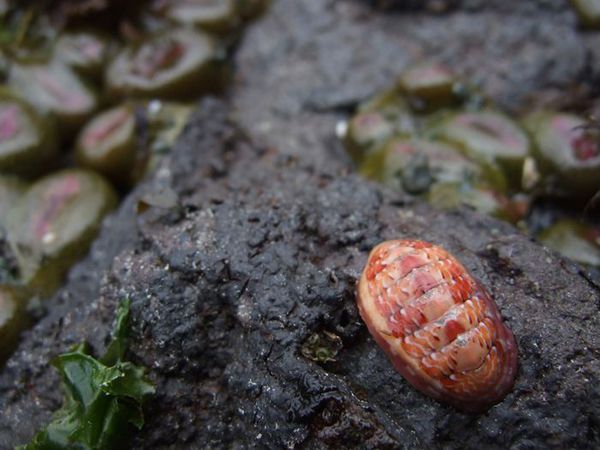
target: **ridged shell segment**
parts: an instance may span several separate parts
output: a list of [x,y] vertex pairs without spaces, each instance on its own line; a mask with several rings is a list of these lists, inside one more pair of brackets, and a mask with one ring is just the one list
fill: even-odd
[[498,402],[512,389],[517,370],[517,347],[513,334],[504,323],[495,304],[488,293],[455,258],[442,248],[423,241],[413,240],[385,241],[372,250],[358,286],[358,304],[360,313],[374,338],[385,351],[398,371],[419,390],[437,399],[469,412],[481,412]]

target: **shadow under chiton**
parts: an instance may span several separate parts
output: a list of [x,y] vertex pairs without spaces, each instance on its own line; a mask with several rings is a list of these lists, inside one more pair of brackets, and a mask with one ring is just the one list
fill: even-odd
[[513,386],[517,368],[517,345],[511,330],[503,323],[501,315],[489,294],[466,270],[455,258],[443,249],[427,242],[411,240],[385,241],[373,249],[358,284],[358,305],[361,316],[375,340],[385,351],[396,369],[418,390],[440,401],[467,412],[482,412],[503,399]]

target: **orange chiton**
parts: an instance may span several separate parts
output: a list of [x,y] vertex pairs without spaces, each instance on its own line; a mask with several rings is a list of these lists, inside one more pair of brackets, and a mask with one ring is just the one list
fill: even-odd
[[372,250],[359,282],[357,302],[360,314],[377,343],[384,349],[396,369],[416,388],[427,395],[467,412],[482,412],[503,399],[513,386],[517,368],[517,346],[512,331],[504,324],[497,307],[484,287],[451,255],[442,248],[426,242],[414,240],[394,240],[381,243]]

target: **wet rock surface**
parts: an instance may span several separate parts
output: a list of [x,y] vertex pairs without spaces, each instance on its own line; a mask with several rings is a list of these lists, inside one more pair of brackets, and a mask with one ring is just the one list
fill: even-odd
[[[48,364],[49,358],[85,338],[100,352],[109,335],[116,303],[126,295],[132,299],[133,332],[130,358],[148,367],[158,393],[147,405],[145,429],[135,437],[135,448],[227,447],[513,448],[593,447],[600,445],[600,337],[600,290],[584,277],[580,269],[517,232],[513,227],[466,210],[443,214],[356,177],[332,134],[336,123],[355,102],[386,85],[394,74],[422,54],[441,58],[480,78],[488,91],[506,106],[518,108],[529,93],[575,82],[592,82],[598,74],[598,34],[579,35],[573,15],[554,2],[535,2],[537,16],[499,6],[458,10],[443,16],[420,13],[385,15],[355,1],[281,0],[247,35],[237,54],[239,80],[227,101],[204,100],[172,154],[168,155],[152,178],[137,188],[107,222],[89,257],[72,271],[66,287],[46,304],[49,314],[30,330],[0,376],[0,449],[27,441],[60,404],[59,378]],[[354,301],[355,282],[372,247],[381,240],[407,237],[431,240],[450,250],[490,291],[518,341],[521,363],[514,392],[484,415],[463,415],[420,394],[399,377],[360,321]],[[326,332],[339,336],[342,344],[332,361],[317,362],[301,352],[313,334]],[[178,204],[166,205],[151,200],[175,192]],[[133,213],[140,198],[153,206],[141,215]],[[473,39],[485,30],[489,40]]]

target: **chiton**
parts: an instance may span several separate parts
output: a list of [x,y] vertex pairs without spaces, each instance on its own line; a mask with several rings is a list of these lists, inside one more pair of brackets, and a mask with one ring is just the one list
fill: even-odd
[[477,413],[482,412],[503,399],[513,386],[517,369],[517,346],[513,333],[504,323],[496,305],[487,291],[455,258],[442,248],[427,242],[415,240],[394,240],[381,243],[372,250],[359,282],[357,301],[360,314],[377,343],[384,349],[397,371],[421,392],[463,411]]

